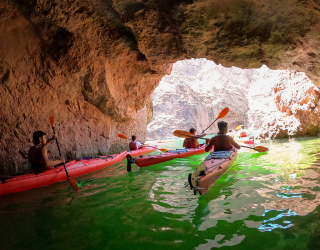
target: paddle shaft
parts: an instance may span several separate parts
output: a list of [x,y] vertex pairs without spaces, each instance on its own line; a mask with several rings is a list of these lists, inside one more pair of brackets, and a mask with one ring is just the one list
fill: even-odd
[[220,117],[216,118],[205,130],[202,131],[205,132],[216,120]]
[[188,135],[180,133],[181,135],[188,136],[188,138],[192,137],[200,139],[204,139],[205,140],[209,138],[205,138],[192,135]]
[[248,146],[246,146],[239,144],[242,148],[243,147],[255,150],[256,149]]
[[[70,177],[66,168],[65,162],[63,162],[63,165],[68,179],[69,177],[70,179]],[[59,145],[57,138],[56,141],[58,149],[60,156],[61,158],[62,156]],[[55,130],[54,127],[52,127],[53,131],[54,135],[55,134]]]

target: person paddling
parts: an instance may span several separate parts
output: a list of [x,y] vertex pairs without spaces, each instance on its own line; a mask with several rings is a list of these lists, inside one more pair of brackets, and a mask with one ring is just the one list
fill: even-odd
[[[184,139],[183,147],[188,148],[196,148],[200,146],[198,142],[198,138],[188,138]],[[196,135],[196,130],[195,128],[191,128],[189,131],[191,134],[199,137],[203,137],[207,134],[204,134]],[[207,144],[209,141],[209,139],[206,139]]]
[[232,136],[226,135],[228,131],[228,123],[224,121],[220,121],[219,123],[218,121],[218,127],[219,131],[217,135],[211,138],[209,143],[206,145],[205,150],[207,152],[209,152],[212,148],[213,145],[214,147],[214,151],[226,151],[232,149],[232,145],[233,146],[238,149],[242,148],[241,147],[238,143],[236,143],[234,139],[231,137]]
[[132,141],[130,141],[129,146],[130,150],[140,149],[138,148],[142,147],[142,144],[141,143],[136,141],[136,137],[134,134],[132,137]]
[[31,163],[31,167],[34,173],[39,173],[43,172],[47,169],[45,168],[53,167],[58,164],[64,163],[65,159],[62,157],[58,160],[50,160],[48,157],[47,146],[57,138],[55,134],[51,139],[47,140],[46,138],[46,134],[42,131],[35,131],[33,134],[33,140],[34,146],[33,146],[29,149],[28,156],[29,162]]

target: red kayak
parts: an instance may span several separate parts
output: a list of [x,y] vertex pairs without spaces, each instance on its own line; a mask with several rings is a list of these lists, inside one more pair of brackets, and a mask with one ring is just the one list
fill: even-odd
[[134,162],[140,167],[145,167],[156,164],[172,160],[178,158],[184,158],[189,157],[191,156],[205,153],[205,145],[196,148],[180,149],[166,152],[158,155],[147,156],[145,157],[140,157],[136,158]]
[[[156,145],[152,147],[151,146],[145,147],[138,149],[130,151],[129,152],[128,150],[126,154],[130,154],[132,158],[133,157],[136,157],[141,155],[144,154],[150,153],[156,150],[158,145]],[[126,158],[126,156],[125,154],[123,158]]]
[[[58,167],[53,169],[49,169],[44,172],[37,175],[35,174],[29,174],[18,176],[13,177],[10,179],[3,180],[0,183],[0,195],[3,195],[11,193],[24,191],[38,187],[49,185],[58,182],[65,181],[67,180],[66,173],[63,166]],[[82,160],[78,161],[73,161],[66,163],[67,170],[71,178],[83,175],[91,172],[99,170],[119,162],[125,157],[126,151],[121,153],[99,158]]]

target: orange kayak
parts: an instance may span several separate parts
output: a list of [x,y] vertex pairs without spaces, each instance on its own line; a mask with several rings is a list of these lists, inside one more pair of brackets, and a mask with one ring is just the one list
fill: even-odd
[[206,158],[204,162],[202,162],[192,174],[190,172],[188,180],[190,188],[194,190],[195,195],[198,191],[202,195],[206,193],[216,182],[235,162],[237,158],[238,152],[237,148],[233,148],[233,149],[229,151],[225,151],[211,152]]
[[139,157],[134,160],[135,163],[140,167],[145,167],[164,162],[172,160],[178,158],[184,158],[189,157],[191,156],[205,153],[205,145],[204,145],[197,148],[181,149],[170,151],[157,155],[148,156],[144,157]]
[[[66,173],[63,166],[59,166],[59,167],[52,169],[51,168],[42,173],[37,174],[29,174],[17,176],[4,180],[0,183],[0,195],[3,195],[16,192],[20,192],[28,190],[35,188],[49,185],[58,182],[65,181],[67,180]],[[99,170],[119,162],[125,157],[126,151],[118,154],[116,154],[98,158],[82,160],[78,161],[73,161],[66,163],[67,170],[71,178],[83,175],[91,172]]]

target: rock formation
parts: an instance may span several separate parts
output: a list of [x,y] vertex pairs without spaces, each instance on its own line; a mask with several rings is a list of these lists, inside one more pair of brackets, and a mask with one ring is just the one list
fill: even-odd
[[[189,130],[190,127],[195,127],[199,133],[204,129],[216,118],[223,108],[229,107],[229,114],[222,119],[229,123],[229,128],[234,129],[241,124],[252,130],[257,130],[257,134],[263,137],[279,138],[298,135],[316,135],[320,132],[316,129],[319,119],[310,119],[306,120],[300,116],[300,112],[307,112],[315,117],[319,117],[320,111],[319,90],[304,73],[286,70],[271,70],[264,65],[259,69],[242,69],[235,67],[227,68],[205,59],[192,59],[177,62],[173,66],[171,74],[164,77],[152,95],[154,112],[153,118],[149,124],[147,138],[152,139],[172,137],[172,132],[178,129]],[[216,123],[206,131],[210,133],[218,132]]]
[[[152,113],[151,94],[164,75],[170,73],[172,63],[187,58],[207,58],[225,66],[252,67],[259,68],[263,63],[272,69],[285,69],[303,72],[318,86],[319,82],[319,35],[320,5],[319,0],[301,1],[284,0],[280,1],[268,0],[261,1],[249,0],[206,0],[202,1],[184,0],[116,0],[112,1],[98,0],[0,0],[0,141],[0,152],[1,172],[23,172],[27,164],[25,157],[31,142],[31,133],[37,129],[50,133],[48,122],[50,115],[54,115],[57,122],[56,127],[64,154],[71,158],[86,154],[116,152],[125,148],[126,142],[116,138],[119,132],[127,135],[136,134],[142,142],[145,138],[145,129]],[[308,112],[301,112],[305,119],[314,119]]]

